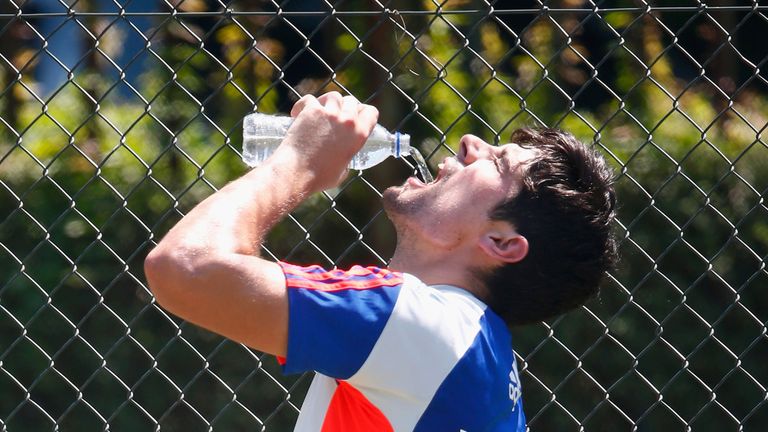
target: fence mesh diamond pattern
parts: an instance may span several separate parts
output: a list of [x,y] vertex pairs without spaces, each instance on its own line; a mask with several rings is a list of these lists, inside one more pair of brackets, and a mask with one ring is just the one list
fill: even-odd
[[[179,320],[158,307],[147,287],[141,266],[148,251],[195,203],[246,171],[240,157],[242,117],[249,112],[286,112],[299,95],[337,90],[378,106],[384,126],[408,132],[432,167],[454,152],[459,137],[468,131],[498,144],[521,125],[561,127],[598,146],[617,172],[621,263],[595,300],[564,317],[512,331],[520,363],[526,412],[531,430],[762,430],[768,421],[767,335],[768,167],[768,43],[768,8],[755,1],[495,1],[378,1],[48,0],[8,0],[0,5],[0,430],[5,431],[70,430],[291,430],[311,376],[282,376],[274,359]],[[341,187],[313,197],[273,230],[262,250],[271,258],[328,266],[385,265],[395,237],[381,210],[380,191],[414,173],[410,161],[393,159],[367,171],[353,173]]]

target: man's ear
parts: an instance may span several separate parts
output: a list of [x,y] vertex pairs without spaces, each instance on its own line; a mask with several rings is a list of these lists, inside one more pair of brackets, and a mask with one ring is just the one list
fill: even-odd
[[488,256],[493,259],[506,263],[513,263],[521,261],[527,255],[529,246],[526,238],[517,232],[511,226],[504,224],[504,226],[498,226],[487,231],[480,240],[479,247]]

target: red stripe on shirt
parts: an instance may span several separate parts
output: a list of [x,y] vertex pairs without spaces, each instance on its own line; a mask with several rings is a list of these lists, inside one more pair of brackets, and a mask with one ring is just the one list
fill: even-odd
[[[401,273],[391,271],[384,269],[355,266],[348,271],[340,270],[324,271],[318,266],[302,267],[282,262],[278,262],[286,276],[286,286],[294,288],[301,288],[331,291],[354,289],[358,290],[401,285],[404,281]],[[308,272],[309,269],[321,271]],[[360,279],[351,279],[354,277],[360,277]]]
[[394,430],[386,416],[359,391],[351,385],[344,381],[337,381],[338,385],[333,395],[325,415],[321,432],[387,432]]
[[335,282],[319,282],[303,279],[286,279],[287,286],[291,288],[302,288],[326,291],[334,291],[350,289],[360,290],[384,287],[390,287],[399,285],[403,283],[403,279],[397,276],[387,279],[377,278],[363,281],[343,280]]
[[[323,281],[321,280],[335,279],[342,277],[357,276],[377,278],[383,278],[390,277],[395,273],[386,269],[372,268],[367,268],[359,266],[355,266],[346,271],[340,269],[336,269],[329,271],[322,270],[319,266],[305,267],[301,267],[280,262],[280,264],[284,273],[301,277],[305,279]],[[315,272],[311,272],[306,269],[318,269],[323,271]]]

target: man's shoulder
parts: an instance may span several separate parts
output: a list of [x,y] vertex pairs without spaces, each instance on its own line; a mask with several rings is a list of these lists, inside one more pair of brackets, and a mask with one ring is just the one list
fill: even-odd
[[500,317],[487,306],[482,300],[478,298],[469,290],[453,285],[441,284],[427,285],[414,275],[403,273],[404,288],[414,291],[414,296],[426,303],[430,303],[436,312],[458,319],[467,324],[483,320],[482,331],[493,331],[509,336],[508,328]]
[[455,347],[458,341],[461,346],[470,344],[477,338],[497,349],[509,350],[511,346],[511,338],[508,329],[501,319],[484,303],[467,290],[451,285],[427,285],[414,275],[403,273],[403,284],[393,311],[393,317],[401,322],[400,325],[407,327],[411,335],[415,336],[420,333],[429,338],[423,342],[429,345],[439,344]]

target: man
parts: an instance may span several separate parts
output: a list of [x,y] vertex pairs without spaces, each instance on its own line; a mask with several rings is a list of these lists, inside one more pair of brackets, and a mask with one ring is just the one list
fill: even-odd
[[183,218],[148,256],[145,265],[148,282],[159,304],[178,316],[251,347],[278,356],[286,372],[318,371],[300,413],[296,431],[412,431],[498,431],[525,430],[519,375],[507,326],[540,321],[578,306],[597,291],[598,284],[612,262],[615,248],[609,228],[614,206],[611,173],[600,156],[566,134],[552,130],[518,130],[508,145],[494,147],[471,135],[462,137],[458,156],[445,159],[434,182],[427,185],[414,178],[384,192],[384,206],[398,233],[397,247],[388,269],[355,267],[345,271],[270,262],[258,257],[259,247],[270,228],[310,194],[333,187],[343,180],[348,162],[361,147],[378,119],[377,109],[333,92],[318,97],[305,96],[293,106],[294,122],[282,144],[266,162],[203,201]]

